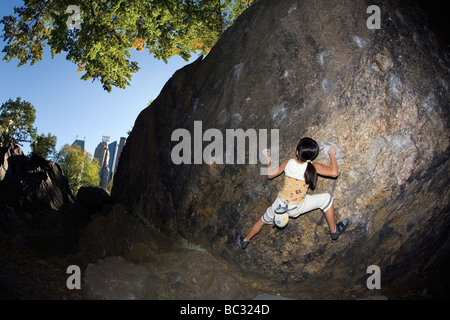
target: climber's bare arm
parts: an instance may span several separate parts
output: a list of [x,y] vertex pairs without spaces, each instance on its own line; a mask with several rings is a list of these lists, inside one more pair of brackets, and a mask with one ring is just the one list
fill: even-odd
[[271,162],[270,158],[270,154],[268,154],[268,175],[268,179],[272,179],[278,176],[284,171],[289,159],[286,160],[282,162],[280,166],[276,168],[273,168]]
[[318,174],[324,176],[336,178],[339,175],[337,162],[336,157],[336,148],[335,146],[331,146],[328,152],[330,159],[330,164],[327,166],[325,166],[315,162],[313,162],[314,167],[315,167]]

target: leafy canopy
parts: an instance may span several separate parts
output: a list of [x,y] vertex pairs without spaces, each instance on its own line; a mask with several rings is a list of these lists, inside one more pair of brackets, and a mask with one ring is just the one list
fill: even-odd
[[48,133],[46,137],[45,134],[37,135],[37,128],[33,127],[36,117],[36,111],[33,105],[29,102],[18,97],[16,100],[9,99],[0,106],[0,146],[5,146],[7,147],[14,143],[21,145],[22,142],[29,142],[31,147],[32,153],[35,153],[45,158],[55,153],[55,148],[57,141],[57,137]]
[[33,126],[36,118],[36,111],[33,105],[29,102],[25,101],[19,97],[15,100],[9,99],[0,106],[0,140],[4,146],[8,146],[13,141],[20,144],[22,142],[31,142],[36,136],[36,130]]
[[56,154],[56,151],[57,137],[53,135],[50,133],[46,134],[48,135],[43,134],[39,135],[36,136],[35,140],[30,143],[31,151],[31,152],[39,155],[44,158],[47,158],[52,155]]
[[92,158],[92,156],[89,152],[81,151],[81,146],[70,146],[66,143],[55,156],[55,160],[60,166],[65,176],[68,180],[73,193],[76,194],[81,186],[98,186],[100,181],[99,174],[100,167],[96,158]]
[[[101,81],[104,89],[110,92],[113,86],[123,88],[128,85],[133,73],[139,70],[138,63],[130,60],[130,50],[147,51],[155,57],[166,62],[171,56],[178,55],[187,60],[195,52],[205,54],[212,48],[220,36],[253,1],[249,0],[60,0],[56,1],[40,0],[26,0],[23,7],[15,8],[14,15],[5,16],[0,22],[4,24],[3,37],[7,44],[4,48],[4,60],[10,61],[14,58],[19,59],[19,67],[29,62],[32,65],[42,59],[44,48],[47,43],[51,48],[52,57],[63,52],[67,53],[67,59],[78,66],[78,72],[84,72],[81,79],[85,80],[92,79]],[[68,10],[69,6],[78,6],[81,19],[77,19],[78,10]]]

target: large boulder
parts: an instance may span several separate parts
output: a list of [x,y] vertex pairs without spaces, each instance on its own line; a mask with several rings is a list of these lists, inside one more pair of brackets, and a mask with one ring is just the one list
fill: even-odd
[[80,232],[89,220],[92,213],[78,207],[68,181],[59,165],[34,154],[30,157],[25,156],[19,146],[13,144],[9,147],[0,147],[0,212],[0,239],[8,239],[11,246],[20,251],[26,246],[35,250],[44,255],[65,255],[77,249]]
[[0,147],[0,158],[2,161],[0,164],[0,203],[11,206],[18,212],[37,212],[41,210],[58,210],[65,204],[74,204],[75,198],[71,190],[67,179],[64,175],[60,166],[56,163],[47,160],[35,154],[30,157],[25,156],[18,145],[14,144],[9,147]]
[[[441,270],[448,269],[450,219],[449,210],[450,181],[449,56],[438,46],[426,25],[423,11],[406,1],[377,1],[381,11],[381,29],[368,29],[368,3],[359,1],[296,0],[264,1],[253,4],[224,34],[209,54],[175,73],[152,104],[141,112],[123,150],[112,193],[113,201],[125,204],[134,215],[166,234],[176,234],[203,248],[244,275],[257,275],[289,286],[338,292],[366,287],[367,266],[380,266],[383,288],[393,288],[392,295],[435,294],[449,288]],[[348,217],[351,223],[347,232],[336,242],[331,241],[323,213],[317,210],[290,222],[284,230],[266,227],[244,252],[235,245],[238,237],[245,234],[274,200],[283,179],[269,180],[259,173],[263,163],[250,164],[248,150],[245,164],[208,164],[202,159],[201,164],[175,164],[170,154],[179,141],[171,141],[172,133],[179,128],[186,128],[193,138],[198,132],[193,121],[201,121],[203,131],[214,127],[225,135],[227,129],[279,130],[280,160],[292,157],[298,140],[306,135],[316,139],[323,148],[317,161],[327,163],[327,146],[337,144],[340,176],[336,179],[320,179],[315,193],[328,192],[334,195],[338,221]],[[204,140],[200,151],[211,143]]]
[[87,208],[96,211],[100,211],[105,204],[109,204],[111,201],[109,194],[103,189],[99,187],[83,186],[78,190],[76,198],[78,203],[81,204]]
[[184,239],[171,239],[167,236],[158,232],[154,228],[145,225],[137,218],[127,214],[122,206],[116,205],[106,214],[94,218],[84,230],[76,260],[80,266],[86,266],[83,276],[82,292],[85,299],[239,299],[250,299],[262,291],[249,281],[241,278],[228,269],[219,261],[206,252],[190,244]]
[[232,273],[226,270],[207,253],[196,251],[179,249],[178,251],[168,253],[159,257],[159,262],[148,266],[127,261],[122,257],[113,256],[100,260],[95,264],[89,264],[85,270],[82,288],[84,299],[97,300],[111,300],[160,299],[189,300],[195,299],[208,300],[215,300],[250,299],[257,295],[257,290],[244,284]]

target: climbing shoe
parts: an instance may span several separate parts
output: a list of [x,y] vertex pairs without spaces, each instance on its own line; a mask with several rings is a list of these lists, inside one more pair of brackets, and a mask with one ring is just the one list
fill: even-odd
[[344,232],[347,227],[349,223],[349,221],[347,218],[342,221],[338,223],[337,223],[336,227],[336,231],[335,233],[331,233],[331,237],[333,240],[337,240],[340,235]]
[[246,249],[249,243],[249,241],[244,241],[244,238],[240,238],[240,240],[238,242],[239,247],[242,249]]

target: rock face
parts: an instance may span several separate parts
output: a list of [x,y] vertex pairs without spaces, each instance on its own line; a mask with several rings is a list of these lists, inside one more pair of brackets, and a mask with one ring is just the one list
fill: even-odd
[[138,300],[149,299],[156,300],[167,299],[182,300],[199,299],[203,300],[212,299],[218,300],[251,299],[256,295],[256,291],[242,285],[232,273],[223,270],[208,254],[196,251],[180,250],[163,255],[158,265],[154,264],[138,264],[127,261],[122,257],[108,257],[93,264],[89,264],[86,269],[82,286],[84,299],[95,300]]
[[197,250],[182,243],[175,246],[168,237],[145,225],[137,218],[125,213],[123,206],[115,205],[108,214],[95,218],[86,228],[81,240],[80,248],[78,255],[80,265],[88,265],[83,274],[82,290],[84,299],[100,299],[104,300],[119,299],[251,299],[261,291],[228,270],[218,261],[205,251]]
[[110,197],[108,193],[103,189],[98,187],[93,187],[83,186],[78,190],[76,199],[78,203],[92,210],[96,211],[100,211],[104,205],[110,203]]
[[85,271],[86,275],[83,285],[84,295],[86,299],[107,300],[135,300],[144,298],[143,291],[145,283],[150,276],[149,271],[144,267],[127,262],[121,257],[109,257],[104,261],[100,261],[97,265],[89,264]]
[[36,155],[29,157],[25,156],[19,146],[0,147],[0,180],[0,239],[5,240],[15,249],[19,251],[27,246],[45,255],[64,255],[76,249],[78,244],[80,231],[88,222],[92,213],[87,210],[80,210],[75,203],[75,198],[71,190],[67,179],[64,175],[59,165]]
[[11,147],[0,147],[0,159],[3,161],[0,164],[0,203],[8,205],[12,207],[17,211],[26,212],[36,212],[47,209],[59,210],[64,203],[74,203],[75,199],[68,183],[59,165],[34,154],[29,158],[25,156],[19,146],[15,145]]
[[[422,11],[408,2],[377,1],[381,11],[381,29],[367,29],[367,3],[352,1],[266,1],[262,0],[246,11],[224,35],[209,54],[175,73],[154,103],[140,113],[122,154],[112,193],[113,201],[125,204],[132,213],[167,235],[176,234],[203,248],[244,275],[256,275],[295,288],[339,292],[366,287],[367,267],[374,264],[380,267],[383,286],[398,295],[413,294],[440,294],[448,288],[440,272],[449,266],[449,198],[450,84],[448,55],[434,43]],[[274,201],[283,179],[269,180],[260,173],[261,163],[250,165],[248,147],[244,164],[175,164],[170,153],[179,142],[170,140],[175,129],[185,128],[195,137],[194,121],[201,121],[203,132],[213,127],[225,135],[227,129],[279,130],[280,161],[294,156],[295,147],[300,137],[311,136],[323,147],[317,162],[327,163],[327,149],[332,142],[337,145],[340,176],[336,179],[320,179],[315,193],[328,192],[334,196],[338,220],[350,218],[350,229],[336,242],[331,241],[323,214],[318,210],[292,220],[284,230],[265,227],[245,252],[236,247],[236,240],[248,230]],[[205,137],[201,150],[211,144]]]

